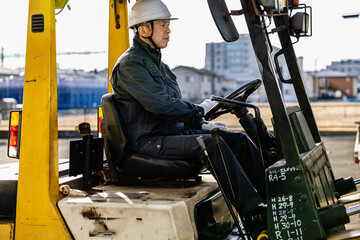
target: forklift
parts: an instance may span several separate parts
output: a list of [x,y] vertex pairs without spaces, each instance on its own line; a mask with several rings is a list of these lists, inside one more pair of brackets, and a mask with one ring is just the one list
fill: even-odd
[[[194,166],[181,159],[172,163],[128,152],[126,130],[122,128],[121,115],[113,102],[115,97],[109,83],[108,92],[102,99],[101,120],[99,124],[103,138],[94,138],[90,125],[86,123],[78,124],[77,129],[84,139],[70,142],[70,155],[69,168],[63,175],[58,158],[57,91],[56,68],[55,9],[64,9],[68,0],[29,0],[29,10],[23,110],[13,115],[10,121],[9,153],[19,159],[19,170],[13,180],[1,180],[0,229],[0,239],[197,239],[250,239],[239,215],[235,213],[214,176],[204,173],[203,166]],[[228,10],[225,0],[207,0],[214,20],[224,40],[228,42],[236,41],[239,36],[231,17],[239,14],[245,18],[255,53],[262,79],[250,81],[224,98],[216,96],[211,98],[219,103],[204,117],[210,121],[223,114],[234,113],[246,132],[260,150],[266,171],[268,231],[260,234],[257,239],[360,239],[360,230],[345,230],[351,216],[360,212],[358,204],[348,208],[348,204],[357,202],[355,195],[359,181],[352,178],[335,178],[311,108],[294,51],[293,44],[302,38],[311,36],[311,7],[294,0],[287,1],[271,0],[240,0],[242,10]],[[129,46],[127,0],[109,0],[109,76],[117,59]],[[263,82],[272,113],[273,133],[269,133],[262,121],[259,108],[245,101]],[[285,107],[278,81],[293,85],[298,101],[296,106]],[[282,47],[272,60],[269,34],[277,34]],[[284,56],[291,79],[283,78],[278,62],[279,56]],[[266,21],[274,21],[276,28],[270,29]],[[150,170],[160,168],[162,174]],[[102,155],[105,148],[105,163]]]

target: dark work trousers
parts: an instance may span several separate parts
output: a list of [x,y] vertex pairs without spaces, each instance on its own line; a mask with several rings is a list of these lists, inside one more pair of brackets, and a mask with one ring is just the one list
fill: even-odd
[[218,147],[214,142],[208,130],[197,130],[189,129],[184,131],[182,135],[168,136],[158,136],[147,139],[138,145],[138,149],[133,150],[151,156],[170,159],[177,159],[181,158],[194,159],[193,161],[203,161],[206,167],[213,173],[213,171],[196,139],[200,135],[203,137],[210,159],[214,167],[220,183],[224,190],[225,194],[241,216],[245,216],[253,209],[261,203],[265,201],[265,173],[260,154],[258,150],[247,136],[243,133],[239,132],[221,131],[220,136],[220,143],[225,162],[236,199],[234,199],[226,173]]
[[261,159],[260,153],[248,137],[244,133],[238,132],[221,131],[220,136],[220,144],[231,182],[235,195],[234,199],[226,173],[218,147],[214,142],[208,130],[197,130],[189,129],[184,131],[182,135],[168,136],[160,136],[152,137],[138,144],[138,149],[133,149],[137,152],[152,156],[163,158],[172,159],[186,158],[191,159],[199,159],[193,161],[202,161],[209,170],[213,173],[214,170],[210,167],[199,144],[196,139],[199,136],[203,136],[204,142],[212,163],[214,167],[220,183],[224,190],[224,193],[241,216],[245,216],[253,209],[261,203],[265,202],[266,197],[265,192],[265,171]]

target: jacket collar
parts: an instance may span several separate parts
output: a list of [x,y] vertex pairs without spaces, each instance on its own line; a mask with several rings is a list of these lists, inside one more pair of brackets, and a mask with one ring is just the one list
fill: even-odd
[[148,55],[154,63],[159,64],[160,64],[161,58],[161,54],[160,50],[157,50],[153,48],[148,44],[140,39],[139,36],[135,35],[133,41],[133,46],[138,47],[139,47],[144,50],[147,55],[148,53]]

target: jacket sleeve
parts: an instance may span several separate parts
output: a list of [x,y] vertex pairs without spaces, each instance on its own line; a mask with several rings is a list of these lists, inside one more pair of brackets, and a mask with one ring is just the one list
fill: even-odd
[[183,122],[188,126],[199,130],[204,122],[202,118],[204,115],[204,109],[199,106],[182,100],[182,99],[169,96],[164,83],[165,80],[155,64],[145,65],[135,62],[126,62],[119,65],[114,69],[113,76],[113,87],[115,91],[119,88],[126,92],[143,106],[144,109],[161,118],[179,122]]

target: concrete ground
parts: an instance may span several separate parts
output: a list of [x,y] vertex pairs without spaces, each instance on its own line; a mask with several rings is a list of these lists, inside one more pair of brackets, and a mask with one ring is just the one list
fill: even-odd
[[[349,133],[343,134],[330,133],[332,134],[322,134],[322,139],[324,142],[334,173],[336,177],[344,176],[357,175],[360,177],[360,167],[357,169],[358,165],[354,163],[353,156],[354,143],[355,139],[355,135],[354,131]],[[66,139],[60,138],[58,143],[59,149],[59,158],[63,159],[69,158],[69,147],[70,141],[77,140],[76,138]],[[7,139],[0,139],[0,164],[4,163],[13,162],[18,161],[7,157]]]
[[[59,139],[58,143],[59,149],[58,147],[59,154],[59,158],[62,159],[68,159],[69,157],[69,149],[70,141],[77,140],[79,140],[75,138],[70,138],[72,139]],[[7,163],[16,162],[19,160],[11,158],[7,157],[7,146],[8,142],[7,139],[0,139],[0,164]]]

